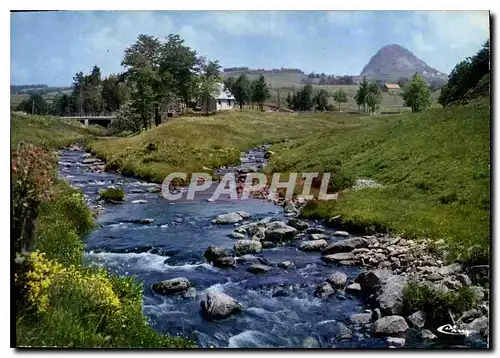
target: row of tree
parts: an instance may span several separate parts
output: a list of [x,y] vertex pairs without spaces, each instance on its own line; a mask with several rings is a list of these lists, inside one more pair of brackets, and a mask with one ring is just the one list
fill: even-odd
[[270,90],[268,85],[265,80],[265,76],[261,75],[257,78],[251,81],[246,74],[242,73],[237,78],[231,77],[227,78],[224,82],[225,87],[230,90],[239,106],[240,110],[245,105],[252,105],[250,106],[258,105],[259,109],[263,111],[264,102],[270,98]]

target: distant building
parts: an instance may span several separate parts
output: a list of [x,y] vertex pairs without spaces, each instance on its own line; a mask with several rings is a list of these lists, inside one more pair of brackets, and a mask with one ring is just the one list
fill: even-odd
[[222,82],[217,84],[218,89],[217,90],[217,94],[213,97],[211,99],[208,104],[208,110],[209,112],[225,110],[231,110],[235,108],[236,100],[232,93],[228,89],[227,90]]
[[397,84],[395,84],[385,83],[381,88],[383,92],[390,93],[398,93],[401,91],[401,87]]

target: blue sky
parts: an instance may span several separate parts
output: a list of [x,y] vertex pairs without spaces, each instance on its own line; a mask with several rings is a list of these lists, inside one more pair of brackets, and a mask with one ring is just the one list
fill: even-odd
[[97,64],[105,75],[122,71],[120,64],[124,49],[133,43],[138,34],[144,33],[162,38],[175,32],[185,39],[187,44],[209,59],[218,59],[224,67],[245,66],[252,68],[271,68],[288,67],[299,68],[307,72],[323,72],[336,75],[359,74],[363,67],[380,47],[390,44],[398,44],[407,48],[429,65],[448,74],[457,63],[466,57],[474,54],[489,36],[488,11],[264,11],[73,11],[69,12],[11,13],[11,84],[28,84],[41,83],[57,86],[70,85],[73,75],[79,71],[89,72],[93,65]]

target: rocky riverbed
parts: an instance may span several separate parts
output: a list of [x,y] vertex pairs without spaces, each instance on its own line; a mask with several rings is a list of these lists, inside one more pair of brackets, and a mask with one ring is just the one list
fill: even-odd
[[[157,330],[174,334],[183,334],[194,338],[201,347],[425,347],[461,346],[466,347],[486,347],[488,332],[488,292],[477,284],[478,278],[460,264],[447,265],[428,252],[426,241],[415,241],[388,234],[358,236],[320,222],[302,220],[297,217],[304,202],[279,200],[272,203],[256,199],[237,201],[222,198],[216,202],[209,202],[210,192],[197,195],[197,200],[169,202],[159,195],[159,185],[103,171],[103,163],[76,147],[60,152],[60,175],[82,189],[90,204],[99,214],[97,218],[100,227],[88,237],[86,257],[90,264],[102,266],[120,275],[132,275],[145,283],[144,312]],[[452,343],[436,335],[435,327],[430,327],[423,312],[404,315],[402,301],[403,289],[408,282],[420,282],[442,291],[456,290],[465,285],[472,287],[480,303],[475,309],[450,318],[461,322],[470,333],[468,337]],[[267,145],[242,154],[241,166],[218,170],[219,175],[229,171],[237,172],[242,182],[246,173],[261,170],[269,154]],[[110,204],[99,201],[97,191],[110,185],[121,186],[127,193],[123,204]],[[259,196],[265,198],[265,189]]]

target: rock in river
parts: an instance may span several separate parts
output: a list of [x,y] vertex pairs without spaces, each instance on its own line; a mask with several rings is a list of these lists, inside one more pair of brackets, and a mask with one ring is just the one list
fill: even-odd
[[262,245],[259,241],[253,240],[238,240],[234,246],[234,250],[236,254],[236,255],[241,256],[247,254],[256,254],[261,252],[262,250]]
[[240,303],[231,297],[221,292],[211,290],[206,293],[205,298],[201,302],[201,307],[204,314],[208,317],[214,319],[222,319],[228,317],[233,314],[241,311],[242,307]]
[[309,241],[304,241],[300,243],[299,248],[300,250],[305,251],[320,251],[329,244],[324,240],[311,240]]
[[333,273],[325,280],[329,283],[335,288],[339,289],[343,289],[345,287],[348,278],[346,274],[342,272],[338,271],[337,271]]
[[307,229],[309,228],[309,224],[306,221],[298,219],[292,219],[288,221],[288,225],[297,229],[298,230],[302,231]]
[[327,282],[323,282],[316,287],[314,294],[317,297],[323,298],[323,299],[335,294],[335,289]]
[[218,267],[230,267],[235,265],[235,260],[232,256],[228,250],[210,245],[206,251],[204,255],[208,262],[213,264],[213,266]]
[[400,333],[405,332],[409,328],[404,318],[400,316],[394,315],[392,316],[386,316],[381,318],[374,323],[374,331],[375,335],[384,336],[389,336],[394,334],[396,335]]
[[322,255],[322,260],[328,263],[333,263],[341,261],[348,261],[352,259],[353,257],[354,256],[350,253],[346,252],[344,253],[340,253],[323,256]]
[[296,235],[298,230],[295,228],[285,224],[285,223],[280,221],[276,221],[269,224],[266,229],[265,234],[265,240],[267,241],[278,242],[289,241],[294,239]]
[[234,239],[242,240],[245,239],[245,235],[241,233],[239,233],[235,231],[236,232],[231,232],[228,236]]
[[278,267],[285,269],[295,269],[295,264],[293,262],[289,261],[285,261],[278,263]]
[[179,277],[172,279],[166,280],[156,283],[152,284],[152,290],[156,293],[165,295],[169,294],[173,294],[187,291],[191,287],[189,280],[183,277]]
[[231,212],[233,213],[222,214],[215,217],[212,221],[212,223],[219,224],[233,224],[242,221],[244,218],[237,212]]
[[269,272],[272,268],[266,265],[260,264],[252,264],[248,269],[248,271],[254,274],[263,274]]
[[334,253],[349,252],[358,248],[363,248],[368,246],[368,243],[366,239],[359,237],[344,240],[333,243],[327,246],[323,251],[323,255],[336,254]]

